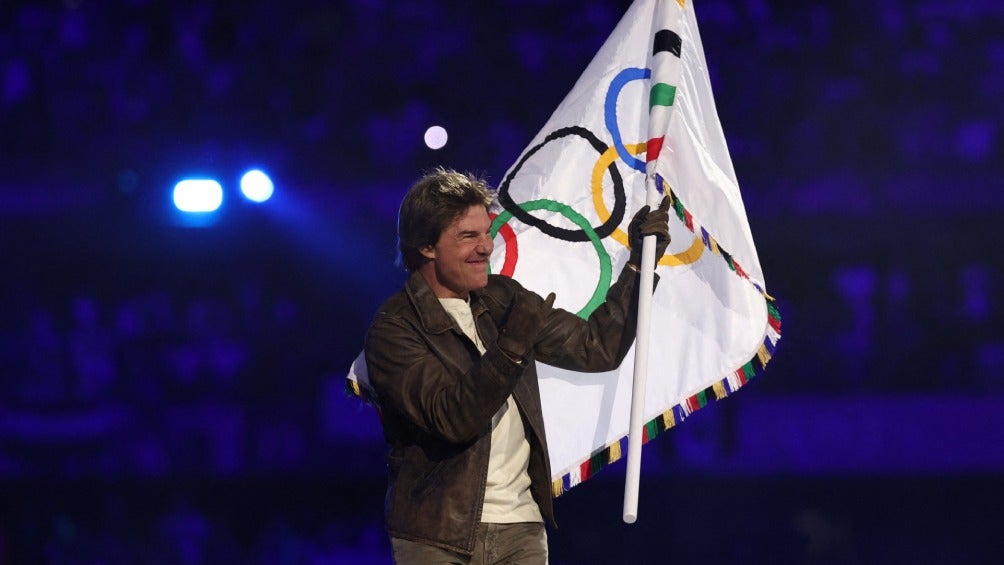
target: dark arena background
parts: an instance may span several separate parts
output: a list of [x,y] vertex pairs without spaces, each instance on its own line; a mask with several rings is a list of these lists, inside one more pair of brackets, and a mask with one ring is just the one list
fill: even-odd
[[[396,204],[419,173],[438,164],[485,174],[496,185],[573,84],[629,5],[621,0],[238,2],[52,0],[0,4],[0,564],[273,564],[390,563],[389,544],[382,529],[383,442],[375,411],[344,394],[344,377],[377,306],[404,281],[394,264]],[[852,564],[998,563],[1004,551],[1004,181],[1004,4],[997,0],[838,2],[700,0],[695,7],[721,117],[768,285],[784,320],[784,338],[765,375],[650,443],[644,452],[638,524],[621,521],[624,464],[618,462],[557,500],[559,528],[549,533],[554,565],[605,563]],[[216,179],[223,205],[198,223],[175,209],[171,196],[176,183],[187,178]],[[253,168],[271,178],[273,198],[256,204],[240,194],[241,175]],[[444,148],[432,150],[422,136],[437,124],[450,135]]]

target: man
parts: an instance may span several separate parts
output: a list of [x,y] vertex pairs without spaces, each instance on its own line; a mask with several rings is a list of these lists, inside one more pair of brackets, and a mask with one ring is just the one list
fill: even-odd
[[388,445],[389,484],[386,497],[386,522],[396,563],[547,563],[547,543],[544,522],[554,523],[548,454],[534,361],[577,371],[609,371],[619,366],[634,340],[642,236],[656,235],[658,257],[669,244],[667,200],[655,212],[644,206],[628,227],[632,256],[600,307],[586,320],[553,306],[553,292],[545,300],[510,278],[488,274],[488,261],[493,249],[488,209],[493,199],[487,184],[480,179],[440,168],[420,179],[405,196],[400,207],[398,228],[400,259],[410,274],[404,288],[383,303],[370,327],[365,344],[366,365]]

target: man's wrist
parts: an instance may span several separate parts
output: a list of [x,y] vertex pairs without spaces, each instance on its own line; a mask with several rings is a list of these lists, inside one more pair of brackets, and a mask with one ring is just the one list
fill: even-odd
[[[511,339],[500,338],[497,343],[499,349],[503,354],[507,358],[514,363],[522,366],[526,366],[526,353],[520,354],[516,353],[514,350],[523,348],[518,347],[520,344],[513,343]],[[515,347],[511,347],[514,345],[518,345]]]

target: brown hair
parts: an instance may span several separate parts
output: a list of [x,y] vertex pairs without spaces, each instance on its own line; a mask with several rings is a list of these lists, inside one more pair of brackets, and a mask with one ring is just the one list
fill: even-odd
[[489,209],[494,199],[494,192],[482,178],[441,167],[438,167],[418,180],[409,190],[401,202],[398,220],[398,242],[399,254],[396,263],[409,271],[414,271],[428,260],[419,250],[438,241],[441,233],[451,222],[465,213],[471,206],[482,205]]

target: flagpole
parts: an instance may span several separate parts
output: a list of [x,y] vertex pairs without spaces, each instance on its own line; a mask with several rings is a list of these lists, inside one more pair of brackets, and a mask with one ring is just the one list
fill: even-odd
[[[637,513],[640,478],[641,450],[643,439],[644,415],[651,319],[651,306],[654,283],[656,236],[648,235],[643,238],[640,272],[638,310],[631,406],[629,425],[629,434],[623,514],[624,523],[633,524],[637,519]],[[653,210],[660,204],[662,196],[650,178],[647,183],[647,203]]]

